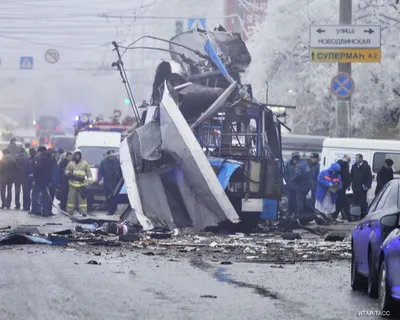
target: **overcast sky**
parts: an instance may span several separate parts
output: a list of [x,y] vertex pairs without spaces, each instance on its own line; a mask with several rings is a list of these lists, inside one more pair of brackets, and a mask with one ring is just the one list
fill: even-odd
[[[145,34],[157,35],[169,39],[174,35],[175,21],[179,17],[186,23],[188,17],[208,17],[208,27],[215,25],[223,15],[223,0],[203,0],[199,2],[192,0],[79,0],[0,0],[0,106],[6,114],[10,109],[19,111],[13,114],[16,118],[25,112],[31,114],[34,109],[38,115],[45,113],[63,114],[64,118],[73,118],[76,113],[87,111],[95,113],[111,114],[114,108],[130,111],[124,103],[126,95],[118,73],[101,69],[107,69],[116,58],[110,43],[114,40],[125,45]],[[169,58],[158,53],[136,51],[127,53],[124,60],[138,100],[147,99],[155,66],[160,58]],[[60,60],[53,65],[45,61],[45,52],[50,49],[56,49],[60,55]],[[33,70],[20,70],[20,56],[33,57]],[[146,41],[140,45],[155,45],[155,41]]]

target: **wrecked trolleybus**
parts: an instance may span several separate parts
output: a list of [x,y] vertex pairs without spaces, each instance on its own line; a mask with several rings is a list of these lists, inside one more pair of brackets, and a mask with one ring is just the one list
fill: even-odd
[[[226,222],[231,223],[252,220],[257,222],[267,199],[277,202],[281,199],[282,185],[281,163],[282,159],[280,122],[272,111],[253,97],[251,85],[241,84],[240,74],[244,72],[252,60],[245,44],[238,35],[229,33],[220,27],[213,31],[193,30],[180,34],[169,40],[149,37],[168,44],[168,49],[131,46],[125,49],[144,49],[168,51],[171,55],[171,60],[160,62],[155,73],[151,101],[120,147],[121,165],[131,206],[134,210],[138,220],[144,229],[163,228],[171,230],[177,228],[188,228],[200,230]],[[123,75],[120,61],[115,64]]]

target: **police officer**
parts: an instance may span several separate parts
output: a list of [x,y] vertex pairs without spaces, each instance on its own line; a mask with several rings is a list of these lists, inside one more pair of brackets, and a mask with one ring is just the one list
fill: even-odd
[[317,186],[318,177],[320,170],[320,161],[319,154],[317,153],[311,153],[309,162],[308,163],[310,170],[308,173],[308,179],[310,184],[311,190],[311,199],[309,205],[309,209],[312,211],[316,210],[315,209],[315,198]]
[[285,187],[287,192],[288,198],[288,214],[293,215],[296,211],[296,185],[292,180],[296,173],[296,166],[299,161],[300,161],[300,157],[299,153],[295,152],[292,155],[291,160],[286,163],[285,168],[285,180],[286,184]]
[[12,186],[14,182],[15,177],[18,171],[18,168],[15,160],[11,156],[9,149],[4,149],[2,152],[4,156],[3,157],[0,162],[0,170],[1,198],[2,204],[1,209],[10,209],[12,198]]
[[75,203],[78,202],[79,209],[79,213],[83,216],[87,216],[87,200],[85,196],[82,196],[83,191],[86,184],[85,177],[87,178],[87,183],[92,183],[92,174],[88,163],[82,159],[82,153],[78,148],[74,152],[73,160],[69,162],[65,170],[65,174],[69,179],[69,185],[67,205],[67,213],[71,215],[74,213]]
[[310,171],[311,171],[308,160],[302,160],[297,163],[295,169],[295,174],[292,179],[295,185],[296,189],[296,208],[297,214],[303,214],[306,212],[307,204],[307,195],[311,188],[311,185],[309,179]]
[[59,195],[60,205],[60,209],[66,212],[66,208],[68,196],[68,192],[69,186],[68,179],[65,174],[65,170],[69,162],[73,160],[73,156],[72,152],[67,152],[61,156],[60,160],[58,164],[58,176],[57,187]]
[[98,180],[99,184],[104,185],[104,188],[107,199],[110,199],[114,192],[122,177],[122,175],[119,161],[115,154],[114,150],[109,150],[107,153],[107,158],[103,159],[100,165],[98,173]]
[[53,214],[51,212],[52,206],[51,199],[49,193],[49,188],[51,184],[52,178],[52,161],[51,154],[46,147],[42,146],[38,148],[37,154],[33,162],[33,175],[34,181],[32,191],[32,214],[40,215],[45,217],[49,217]]

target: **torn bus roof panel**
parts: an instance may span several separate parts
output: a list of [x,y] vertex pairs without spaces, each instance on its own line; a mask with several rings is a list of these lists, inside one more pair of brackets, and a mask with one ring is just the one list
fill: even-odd
[[222,222],[228,220],[232,222],[239,222],[239,218],[235,210],[221,185],[210,164],[204,152],[178,107],[170,92],[167,84],[165,82],[163,98],[160,107],[160,123],[162,139],[162,149],[169,152],[181,166],[185,177],[189,183],[189,186],[206,208],[210,209],[210,213],[214,214],[216,223]]
[[[133,131],[121,144],[120,148],[122,169],[131,206],[135,211],[138,220],[146,231],[155,228],[165,228],[171,230],[175,228],[190,228],[194,230],[202,230],[228,220],[234,223],[239,222],[239,218],[201,147],[177,105],[166,82],[165,81],[162,101],[159,108],[159,121],[153,120],[145,124],[140,128]],[[146,172],[142,165],[144,157],[155,166],[151,172]],[[153,152],[160,152],[161,159],[149,157]],[[148,136],[158,131],[161,133],[161,146],[159,136],[154,137]],[[167,162],[157,168],[157,164],[163,161]],[[170,163],[172,158],[174,164]]]
[[[243,40],[236,34],[225,32],[215,32],[211,31],[203,32],[199,32],[195,30],[191,30],[177,35],[171,39],[171,41],[185,46],[195,50],[201,54],[206,55],[204,48],[207,40],[210,40],[216,49],[218,55],[220,55],[224,61],[230,73],[241,72],[245,72],[251,61],[251,56]],[[170,45],[170,50],[181,53],[187,58],[193,61],[196,65],[204,59],[182,47],[172,43]],[[172,59],[181,65],[185,63],[180,56],[175,53],[171,53]]]
[[150,230],[154,228],[151,221],[147,218],[143,211],[143,210],[138,187],[137,178],[135,167],[135,159],[131,155],[130,148],[128,144],[128,139],[126,138],[121,142],[120,147],[120,159],[121,167],[129,200],[131,206],[135,212],[137,219],[141,225],[145,230]]

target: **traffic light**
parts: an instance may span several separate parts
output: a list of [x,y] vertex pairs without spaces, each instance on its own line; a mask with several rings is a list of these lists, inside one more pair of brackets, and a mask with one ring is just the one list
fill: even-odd
[[179,20],[178,19],[175,23],[175,34],[177,35],[183,33],[183,21]]
[[130,99],[129,98],[125,98],[125,104],[130,104]]

